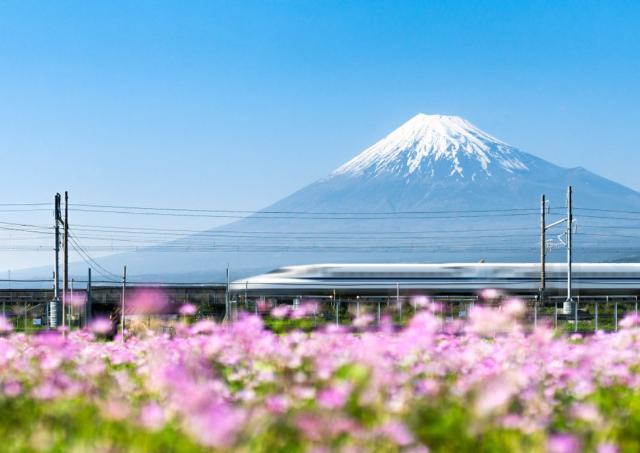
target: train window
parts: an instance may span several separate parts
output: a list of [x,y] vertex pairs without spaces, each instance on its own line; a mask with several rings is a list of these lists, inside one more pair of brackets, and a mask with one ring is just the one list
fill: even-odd
[[279,268],[268,272],[267,275],[281,274],[289,272],[290,269],[288,268]]

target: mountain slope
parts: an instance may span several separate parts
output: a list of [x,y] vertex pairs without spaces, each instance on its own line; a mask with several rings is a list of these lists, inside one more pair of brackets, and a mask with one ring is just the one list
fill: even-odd
[[[375,262],[512,261],[538,261],[539,199],[545,193],[554,209],[549,216],[551,222],[563,216],[566,186],[574,186],[575,216],[583,232],[575,236],[575,260],[608,261],[640,253],[640,238],[616,239],[612,234],[624,232],[626,228],[599,230],[607,221],[607,212],[588,211],[583,208],[640,211],[640,193],[580,168],[565,169],[520,150],[492,136],[459,117],[419,114],[324,178],[305,187],[256,214],[228,225],[172,242],[171,246],[189,248],[192,253],[160,252],[162,246],[100,259],[100,263],[116,273],[125,263],[133,275],[162,279],[221,279],[226,264],[232,268],[235,277],[284,265],[317,262]],[[560,251],[551,252],[550,259],[565,259]],[[85,264],[78,264],[73,271],[84,275]],[[197,252],[203,245],[208,243],[207,251]]]

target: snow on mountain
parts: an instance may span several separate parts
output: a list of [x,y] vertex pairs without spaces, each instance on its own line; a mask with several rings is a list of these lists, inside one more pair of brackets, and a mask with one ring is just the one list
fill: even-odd
[[506,208],[521,205],[534,206],[542,188],[541,183],[546,182],[560,190],[568,171],[520,150],[488,134],[464,119],[456,116],[418,114],[385,137],[350,160],[322,179],[278,202],[268,209],[294,209],[301,206],[312,206],[315,211],[363,211],[387,211],[447,209],[454,205],[462,208],[482,206]]
[[[406,177],[415,174],[422,176],[449,176],[475,179],[480,173],[489,176],[505,172],[509,173],[530,171],[527,162],[531,157],[481,130],[467,121],[457,116],[435,115],[428,115],[420,113],[412,118],[386,137],[364,151],[334,171],[331,176],[346,175],[375,175],[390,174]],[[436,175],[437,168],[444,171],[444,175]]]

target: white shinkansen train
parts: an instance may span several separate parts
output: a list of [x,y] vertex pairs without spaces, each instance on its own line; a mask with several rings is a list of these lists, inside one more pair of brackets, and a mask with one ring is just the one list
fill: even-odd
[[[238,293],[244,292],[252,296],[319,296],[336,293],[342,295],[377,295],[394,294],[398,289],[404,294],[475,294],[484,289],[497,289],[513,294],[539,294],[541,278],[541,265],[537,263],[449,263],[445,264],[321,264],[290,266],[280,268],[268,273],[234,281],[230,286],[230,291]],[[575,295],[602,295],[609,294],[640,295],[640,263],[574,263],[572,267],[572,290]],[[565,294],[567,286],[567,263],[547,263],[546,268],[546,294]]]

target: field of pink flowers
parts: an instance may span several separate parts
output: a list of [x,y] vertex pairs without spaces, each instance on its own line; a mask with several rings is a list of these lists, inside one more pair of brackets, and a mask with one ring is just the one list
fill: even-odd
[[375,330],[367,329],[367,318],[357,320],[355,332],[332,326],[309,334],[294,330],[277,334],[265,328],[261,319],[248,315],[229,325],[206,321],[179,324],[174,335],[142,334],[109,342],[99,335],[106,326],[96,322],[91,330],[27,336],[11,332],[7,322],[0,322],[0,437],[5,451],[374,451],[594,451],[640,451],[640,331],[636,318],[625,318],[621,332],[586,336],[558,336],[544,326],[528,333],[518,322],[524,306],[513,300],[498,311],[475,306],[466,322],[452,322],[445,327],[429,310],[419,311],[400,332],[385,326]]

